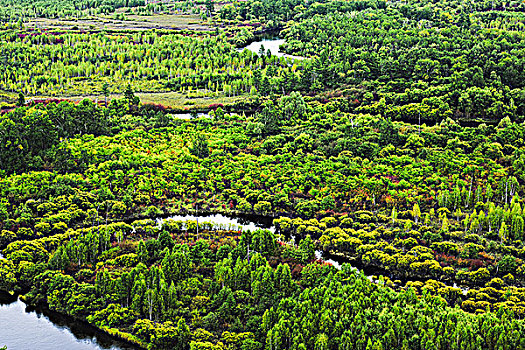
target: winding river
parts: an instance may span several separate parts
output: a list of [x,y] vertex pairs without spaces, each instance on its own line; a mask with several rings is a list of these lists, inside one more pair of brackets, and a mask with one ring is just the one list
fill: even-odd
[[[0,346],[7,345],[9,350],[24,350],[29,349],[50,350],[61,349],[74,350],[109,349],[113,350],[126,349],[134,349],[129,345],[118,341],[86,323],[73,320],[48,310],[31,308],[20,300],[7,294],[0,293]],[[205,222],[212,223],[215,228],[237,230],[248,230],[267,229],[275,233],[271,218],[253,217],[230,217],[219,214],[211,215],[196,215],[172,216],[165,218],[155,218],[156,223],[159,229],[166,220],[185,221],[197,221],[201,224]],[[341,263],[335,260],[324,257],[322,251],[318,250],[315,253],[317,259],[321,259],[339,269],[341,268]],[[294,237],[290,237],[289,242],[281,237],[284,242],[294,244]],[[368,280],[373,280],[373,276],[367,276]],[[0,259],[4,258],[0,254]]]
[[103,333],[83,322],[79,322],[51,311],[29,307],[19,299],[6,293],[0,293],[0,347],[6,345],[9,350],[26,350],[31,349],[48,350],[65,349],[70,350],[136,349]]
[[[157,218],[156,221],[158,227],[160,228],[165,220],[183,221],[197,221],[201,223],[206,222],[213,223],[223,229],[240,230],[247,230],[254,231],[258,229],[267,229],[275,233],[275,228],[273,225],[272,221],[266,218],[261,218],[255,222],[247,218],[233,217],[228,217],[221,214],[215,214],[211,215],[205,215],[201,216],[187,215],[182,216],[178,215],[165,218]],[[341,263],[329,258],[323,258],[323,254],[321,250],[316,250],[315,254],[317,259],[323,260],[339,269],[341,268]],[[290,241],[285,241],[283,242],[293,244],[294,237],[292,236]]]
[[[8,350],[26,350],[30,349],[49,350],[63,349],[68,350],[97,350],[108,349],[115,350],[134,349],[134,347],[116,340],[86,323],[77,321],[48,310],[29,307],[22,300],[5,293],[0,293],[0,347],[7,345]],[[254,230],[264,228],[276,232],[271,219],[259,218],[256,223],[249,218],[232,217],[216,214],[217,215],[194,216],[190,215],[180,216],[172,216],[168,218],[156,218],[157,225],[160,227],[165,220],[170,219],[178,221],[188,221],[211,222],[224,229]],[[336,261],[327,260],[336,266],[340,266]],[[320,257],[321,252],[316,252],[316,256]],[[1,253],[0,259],[4,259]]]

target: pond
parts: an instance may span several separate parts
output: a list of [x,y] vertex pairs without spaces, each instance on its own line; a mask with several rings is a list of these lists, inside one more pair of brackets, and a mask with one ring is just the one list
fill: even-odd
[[61,349],[82,350],[90,350],[109,349],[113,350],[124,349],[136,349],[124,343],[116,341],[114,338],[99,331],[85,323],[76,321],[47,310],[29,307],[19,299],[6,293],[0,293],[0,347],[6,345],[9,350],[23,350],[28,349],[51,350]]
[[300,60],[306,59],[305,57],[299,56],[290,55],[280,51],[280,45],[284,44],[285,40],[278,38],[274,38],[272,39],[264,39],[250,43],[250,44],[243,48],[239,49],[241,52],[246,49],[253,52],[258,54],[261,48],[264,47],[265,52],[270,50],[271,54],[278,57],[285,57]]

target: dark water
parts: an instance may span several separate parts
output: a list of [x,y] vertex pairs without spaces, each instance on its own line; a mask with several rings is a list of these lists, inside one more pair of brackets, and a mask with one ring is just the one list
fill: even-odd
[[133,346],[120,342],[88,325],[50,311],[29,307],[19,299],[6,293],[0,293],[0,347],[6,345],[9,350],[69,350],[130,349],[134,349]]

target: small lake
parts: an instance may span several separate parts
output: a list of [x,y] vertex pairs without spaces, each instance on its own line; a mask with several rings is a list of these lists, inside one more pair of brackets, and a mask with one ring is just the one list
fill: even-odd
[[272,55],[279,57],[284,57],[293,59],[302,60],[306,59],[305,57],[299,56],[290,55],[280,51],[280,45],[284,44],[285,40],[277,38],[275,39],[264,39],[257,41],[251,43],[245,47],[238,50],[241,52],[245,49],[253,52],[258,54],[261,48],[264,47],[265,52],[270,51]]
[[17,298],[5,293],[0,293],[0,347],[7,346],[8,350],[26,350],[30,349],[47,350],[96,350],[109,349],[113,350],[126,349],[134,349],[134,347],[119,342],[109,336],[82,322],[78,322],[53,312],[30,307]]

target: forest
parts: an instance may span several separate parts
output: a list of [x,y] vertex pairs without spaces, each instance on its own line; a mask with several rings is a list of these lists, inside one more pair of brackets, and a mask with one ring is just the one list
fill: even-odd
[[[414,2],[323,0],[313,3],[300,0],[194,1],[175,2],[46,0],[34,3],[0,0],[0,210],[0,290],[91,326],[134,347],[147,349],[234,350],[525,349],[525,91],[524,2],[463,2],[418,0]],[[67,26],[63,23],[125,16],[166,21],[186,16],[196,15],[203,29],[111,29],[94,25],[89,31]],[[213,214],[265,223],[254,229],[191,216]],[[265,40],[284,40],[279,55],[264,47]],[[34,27],[34,19],[59,21],[62,27]],[[255,51],[246,46],[260,39],[263,46]],[[176,96],[169,104],[160,96]]]

